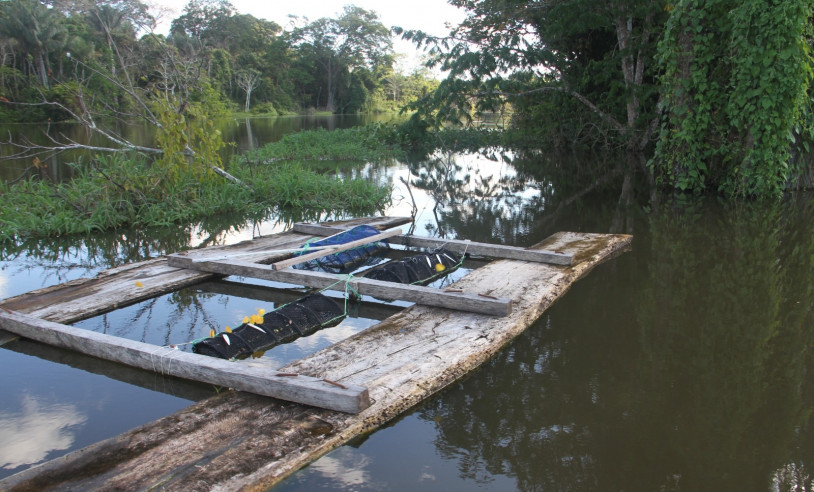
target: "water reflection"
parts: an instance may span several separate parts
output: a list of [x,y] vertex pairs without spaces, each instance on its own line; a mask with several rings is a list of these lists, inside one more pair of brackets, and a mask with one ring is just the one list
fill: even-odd
[[[408,162],[409,176],[397,176],[395,196],[413,198],[419,214],[425,217],[424,227],[427,233],[440,237],[458,238],[463,236],[474,241],[528,246],[559,230],[585,230],[595,232],[608,231],[612,221],[608,219],[597,228],[592,218],[574,211],[585,202],[619,197],[619,177],[622,167],[618,162],[579,155],[542,155],[533,151],[509,151],[501,149],[485,149],[481,152],[461,153],[439,152],[430,157]],[[625,213],[629,212],[633,186],[623,188],[626,195],[620,207]],[[557,228],[564,223],[569,225],[564,229]],[[583,221],[574,223],[577,216]]]
[[[811,454],[798,454],[809,424],[812,409],[811,356],[807,348],[814,344],[814,317],[812,313],[814,290],[812,203],[810,197],[801,196],[782,205],[746,204],[726,208],[706,205],[705,221],[697,204],[680,203],[654,215],[651,224],[653,258],[649,265],[651,289],[643,293],[639,316],[643,330],[641,341],[649,375],[639,381],[653,409],[665,416],[664,422],[654,426],[651,432],[661,434],[670,447],[682,450],[677,461],[688,468],[683,474],[683,484],[737,488],[769,483],[773,474],[791,459],[803,470],[811,470]],[[716,450],[715,454],[696,451]]]
[[[794,484],[805,483],[811,488],[812,416],[811,347],[814,343],[813,206],[809,196],[776,207],[752,203],[731,208],[695,203],[665,208],[648,219],[652,237],[637,236],[635,256],[623,257],[593,273],[553,307],[548,315],[474,376],[420,410],[419,417],[435,424],[439,433],[436,446],[445,459],[455,463],[462,480],[499,475],[516,476],[518,490],[744,490],[797,490]],[[646,269],[640,277],[633,273],[642,264]]]
[[21,339],[3,345],[0,351],[0,394],[4,395],[0,402],[0,479],[44,461],[58,457],[166,415],[215,393],[211,386],[197,384],[142,371],[95,358]]
[[[0,124],[0,135],[12,135],[12,140],[36,148],[32,151],[9,143],[6,136],[0,143],[0,180],[9,181],[25,176],[35,175],[58,182],[72,178],[75,172],[68,164],[83,158],[87,159],[90,153],[82,150],[52,151],[42,148],[53,144],[54,139],[61,142],[77,142],[107,149],[112,144],[79,124],[66,122],[46,124]],[[373,115],[298,115],[276,117],[226,118],[216,121],[216,129],[221,131],[224,142],[230,143],[221,152],[223,160],[227,162],[234,155],[280,139],[283,135],[304,130],[323,128],[328,130],[352,127],[369,123],[398,121],[405,118],[397,114],[377,114]],[[112,132],[137,145],[152,146],[155,138],[155,128],[142,122],[129,122],[117,121]]]
[[351,490],[359,487],[363,485],[367,488],[374,490],[378,488],[370,477],[370,473],[365,469],[370,466],[372,459],[368,456],[363,455],[350,451],[348,447],[341,450],[318,462],[313,465],[313,471],[321,476],[322,478],[338,484],[343,490]]
[[92,277],[104,270],[125,264],[141,261],[188,249],[230,244],[290,229],[295,222],[338,220],[349,218],[346,213],[339,211],[309,210],[269,210],[259,215],[234,214],[208,217],[197,223],[161,228],[125,229],[84,236],[73,236],[38,239],[20,239],[13,241],[0,242],[0,299],[80,278]]
[[73,404],[52,404],[29,394],[22,394],[19,403],[19,409],[15,411],[0,411],[0,441],[3,445],[0,449],[0,469],[11,469],[43,461],[52,452],[70,448],[74,441],[73,428],[86,423],[87,417],[81,414]]

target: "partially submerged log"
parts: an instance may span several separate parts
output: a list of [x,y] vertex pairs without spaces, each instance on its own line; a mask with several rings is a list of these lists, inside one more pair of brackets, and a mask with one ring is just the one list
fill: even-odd
[[40,490],[52,487],[74,490],[101,488],[108,490],[156,489],[169,490],[264,490],[313,460],[361,434],[373,430],[472,371],[530,325],[575,282],[600,263],[627,249],[631,236],[570,233],[558,233],[536,247],[574,255],[572,266],[561,266],[510,260],[498,260],[472,272],[451,287],[513,299],[514,310],[507,318],[415,305],[348,339],[287,366],[282,371],[368,387],[373,404],[359,414],[352,415],[293,404],[245,393],[227,392],[139,428],[0,481],[0,490]]

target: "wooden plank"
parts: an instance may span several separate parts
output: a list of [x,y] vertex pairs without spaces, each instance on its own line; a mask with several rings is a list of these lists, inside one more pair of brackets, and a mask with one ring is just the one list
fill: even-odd
[[[287,304],[303,297],[303,289],[288,289],[224,280],[218,280],[197,284],[194,288],[198,291],[224,295],[241,297],[278,305]],[[354,304],[350,317],[366,318],[380,321],[401,311],[404,307],[381,302],[363,301]],[[342,302],[341,299],[334,298],[337,302]]]
[[[431,238],[408,235],[393,236],[389,241],[393,243],[408,246],[427,248],[435,248],[442,247],[459,254],[466,252],[477,255],[482,255],[496,258],[538,262],[567,266],[573,264],[573,255],[557,251],[529,249],[463,240]],[[339,229],[336,227],[314,224],[296,223],[293,227],[294,231],[305,234],[326,235],[335,233]]]
[[402,230],[399,228],[394,230],[383,232],[378,234],[339,245],[327,247],[324,247],[318,251],[275,262],[268,265],[275,270],[281,270],[290,266],[296,265],[310,260],[320,258],[338,252],[345,251],[353,248],[385,239],[401,234]]
[[457,381],[484,362],[535,321],[555,301],[596,266],[630,248],[631,236],[576,233],[559,233],[539,245],[543,248],[556,249],[575,255],[575,264],[566,268],[540,263],[496,261],[471,272],[453,286],[464,290],[489,284],[492,295],[515,299],[512,315],[501,318],[416,305],[343,341],[280,369],[368,387],[373,405],[354,415],[290,404],[245,393],[226,392],[160,420],[0,481],[0,490],[43,490],[53,487],[74,490],[107,489],[187,491],[192,490],[266,490],[311,461],[358,436],[368,433]]
[[162,347],[86,330],[0,309],[0,328],[27,338],[54,346],[66,348],[85,354],[167,375],[208,383],[313,406],[350,413],[357,413],[371,405],[367,389],[356,385],[340,385],[315,377],[278,375],[278,371],[252,366],[182,351],[169,347]]
[[344,292],[347,286],[360,294],[385,299],[397,299],[425,305],[499,316],[508,316],[511,312],[512,300],[496,297],[488,294],[474,294],[463,292],[446,292],[438,289],[420,286],[401,284],[359,277],[350,277],[346,275],[337,275],[320,272],[288,269],[275,271],[271,266],[236,260],[225,261],[195,262],[184,255],[170,255],[168,259],[170,266],[185,268],[224,275],[234,275],[288,283],[310,287]]

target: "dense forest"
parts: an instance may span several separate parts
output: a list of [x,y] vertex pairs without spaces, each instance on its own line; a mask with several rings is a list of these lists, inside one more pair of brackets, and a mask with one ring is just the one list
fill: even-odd
[[[285,30],[274,22],[239,13],[227,0],[192,0],[172,23],[168,37],[154,32],[156,20],[147,5],[138,0],[91,1],[87,0],[7,0],[0,2],[0,97],[18,103],[58,102],[65,106],[47,105],[0,105],[0,116],[5,121],[39,121],[65,119],[80,112],[79,104],[109,105],[110,112],[122,111],[130,84],[142,91],[202,100],[221,108],[265,113],[321,111],[348,113],[396,110],[432,89],[437,83],[420,70],[408,74],[397,71],[397,55],[393,53],[391,35],[374,12],[347,5],[337,18],[295,19],[292,27]],[[77,95],[84,90],[83,101]]]
[[[630,154],[630,165],[655,189],[741,197],[778,196],[787,190],[812,187],[811,144],[814,140],[814,117],[810,88],[814,67],[811,54],[813,0],[557,0],[448,0],[466,12],[467,18],[442,38],[398,28],[387,29],[373,12],[349,5],[336,18],[294,19],[285,29],[273,22],[238,13],[228,0],[191,0],[173,23],[168,37],[151,32],[156,19],[140,0],[0,0],[0,102],[0,115],[7,121],[78,120],[99,132],[98,118],[139,116],[163,128],[169,140],[155,149],[135,149],[166,155],[170,140],[188,156],[199,154],[192,137],[177,139],[188,116],[198,120],[231,111],[352,113],[405,108],[414,112],[401,141],[419,140],[430,130],[444,125],[468,123],[483,113],[505,112],[512,115],[513,131],[538,148],[590,147],[616,150]],[[442,71],[447,77],[438,84],[423,72],[399,73],[392,47],[393,34],[412,41],[427,52],[427,67]],[[221,144],[201,136],[196,144],[205,150]],[[110,133],[104,136],[122,148],[133,149]]]

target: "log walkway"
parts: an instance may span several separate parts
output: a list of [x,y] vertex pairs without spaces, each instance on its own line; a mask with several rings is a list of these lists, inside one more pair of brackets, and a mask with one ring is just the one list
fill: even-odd
[[[505,318],[416,304],[343,341],[284,367],[279,371],[366,387],[373,403],[357,415],[321,409],[241,392],[224,392],[174,414],[0,481],[1,490],[82,490],[101,488],[108,490],[158,489],[169,490],[264,490],[320,456],[359,435],[381,426],[475,369],[535,321],[560,296],[598,264],[629,248],[632,236],[559,232],[534,247],[574,256],[570,266],[513,260],[499,260],[473,271],[454,284],[454,288],[512,300],[512,312]],[[4,301],[0,306],[57,322],[71,322],[112,309],[111,303],[126,304],[211,278],[213,274],[169,267],[166,257],[109,271],[93,279],[66,284]],[[306,236],[291,232],[228,248],[230,252],[259,251],[254,261],[269,261],[260,250],[298,247]],[[101,283],[127,289],[128,295],[104,296]],[[392,227],[405,223],[387,219],[378,221],[378,227]],[[143,291],[132,287],[136,279],[144,283]],[[225,248],[218,248],[211,257],[223,256]],[[106,299],[87,300],[89,295]]]

